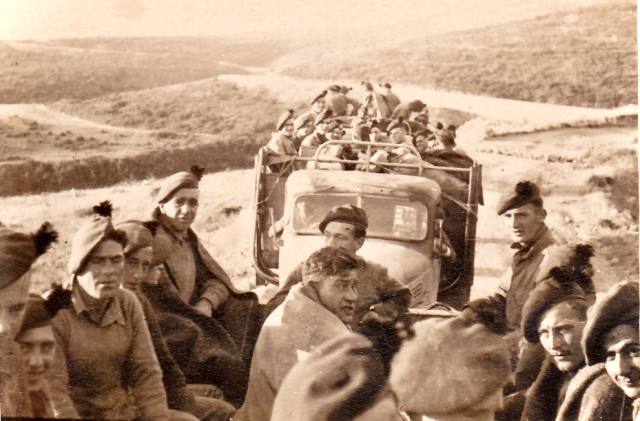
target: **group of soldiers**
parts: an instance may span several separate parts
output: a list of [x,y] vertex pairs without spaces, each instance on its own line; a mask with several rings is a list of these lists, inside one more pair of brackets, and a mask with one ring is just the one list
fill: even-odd
[[[309,156],[321,145],[330,140],[350,140],[364,142],[390,143],[390,147],[379,151],[369,160],[374,163],[384,162],[412,163],[417,159],[428,160],[427,156],[441,153],[454,152],[466,156],[456,143],[456,127],[450,124],[446,126],[441,122],[430,124],[428,106],[420,100],[404,102],[394,93],[389,83],[379,84],[381,91],[376,91],[370,82],[362,82],[363,98],[359,101],[349,96],[350,88],[345,86],[333,85],[324,90],[311,101],[311,107],[297,116],[290,110],[281,115],[277,122],[275,131],[265,148],[269,154],[285,156]],[[329,154],[338,159],[358,160],[358,151],[350,147],[333,147]],[[415,156],[406,146],[410,146],[416,149],[420,157]],[[357,169],[347,165],[343,169]],[[374,167],[380,172],[382,167]]]
[[[637,420],[640,393],[639,294],[637,282],[621,282],[596,299],[593,282],[592,247],[586,244],[562,244],[545,224],[546,212],[538,185],[524,180],[506,190],[496,209],[512,231],[513,260],[494,294],[470,301],[457,309],[438,310],[421,319],[408,310],[412,292],[380,265],[357,256],[366,239],[369,222],[365,209],[347,204],[330,209],[318,227],[326,242],[284,278],[277,293],[262,304],[254,292],[239,290],[191,228],[199,210],[202,168],[194,167],[161,180],[152,192],[153,211],[148,219],[113,222],[111,202],[98,203],[74,235],[68,260],[68,278],[43,295],[29,294],[31,266],[56,240],[59,234],[46,222],[31,236],[0,227],[0,398],[2,415],[41,418],[280,421],[289,420],[537,420]],[[357,109],[362,118],[358,124],[373,125],[369,109],[391,109],[389,85],[384,100],[367,84],[368,98]],[[341,111],[328,92],[324,105],[340,116]],[[300,124],[287,116],[280,126]],[[413,133],[408,115],[406,134]]]

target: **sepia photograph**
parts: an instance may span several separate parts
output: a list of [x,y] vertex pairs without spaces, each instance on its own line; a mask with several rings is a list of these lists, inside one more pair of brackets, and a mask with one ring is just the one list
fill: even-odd
[[220,421],[640,421],[640,349],[637,1],[631,0],[348,0],[0,0],[0,419],[63,419]]

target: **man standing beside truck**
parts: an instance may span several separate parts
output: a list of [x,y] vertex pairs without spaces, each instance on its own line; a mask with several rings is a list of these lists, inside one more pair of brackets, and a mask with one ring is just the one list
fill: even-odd
[[[363,259],[354,322],[355,324],[364,317],[373,317],[383,321],[393,320],[400,314],[406,312],[411,301],[411,293],[408,287],[388,275],[387,269],[380,265]],[[325,245],[337,247],[356,253],[364,244],[368,222],[367,214],[362,208],[352,205],[343,205],[332,208],[320,223],[319,228],[325,237]],[[302,281],[302,262],[293,270],[277,293],[267,304],[267,314],[271,313],[275,308],[283,302],[292,286]]]

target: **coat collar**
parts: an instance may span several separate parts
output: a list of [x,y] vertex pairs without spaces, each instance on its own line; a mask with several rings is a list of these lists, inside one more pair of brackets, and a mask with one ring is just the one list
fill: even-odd
[[120,302],[117,295],[111,298],[101,319],[96,323],[89,315],[87,306],[80,292],[80,287],[76,281],[74,281],[72,291],[72,306],[77,316],[82,315],[96,324],[100,327],[106,327],[114,323],[117,323],[125,327],[125,317]]
[[517,250],[515,254],[519,259],[526,259],[534,255],[554,242],[552,233],[547,226],[543,223],[536,233],[532,241],[527,243],[512,243],[511,248]]

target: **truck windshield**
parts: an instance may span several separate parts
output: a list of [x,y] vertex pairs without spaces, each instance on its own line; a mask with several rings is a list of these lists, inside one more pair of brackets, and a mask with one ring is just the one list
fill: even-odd
[[[367,196],[362,196],[360,205],[367,213],[369,224],[366,237],[390,238],[410,241],[423,240],[427,233],[428,213],[427,209],[423,203],[395,197]],[[297,198],[294,206],[293,227],[297,233],[306,234],[319,234],[319,225],[326,213],[333,207],[348,204],[358,205],[358,197],[354,195],[339,194],[333,195],[302,195]]]

